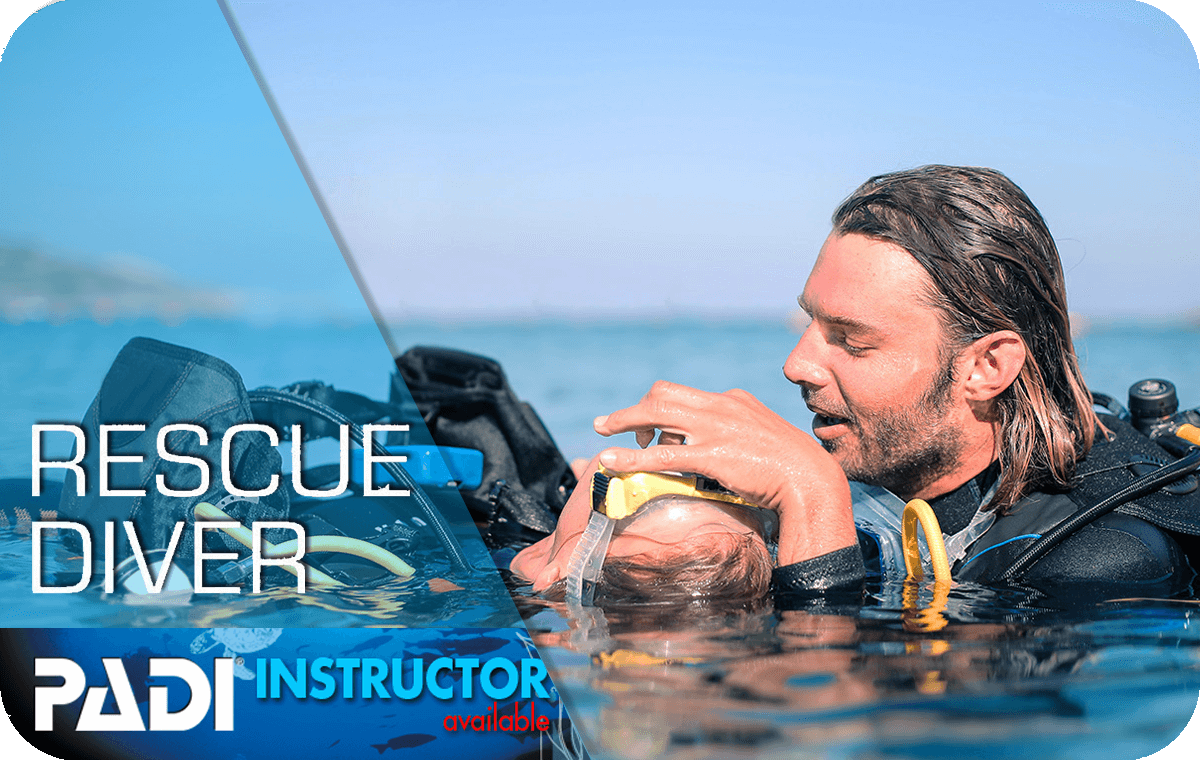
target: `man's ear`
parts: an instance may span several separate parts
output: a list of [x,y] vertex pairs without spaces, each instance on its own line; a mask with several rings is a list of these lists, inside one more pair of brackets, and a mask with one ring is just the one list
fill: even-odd
[[976,340],[964,354],[970,362],[965,372],[964,393],[967,400],[981,402],[990,400],[1006,390],[1015,380],[1021,371],[1026,360],[1027,349],[1019,335],[1012,330],[1002,330]]

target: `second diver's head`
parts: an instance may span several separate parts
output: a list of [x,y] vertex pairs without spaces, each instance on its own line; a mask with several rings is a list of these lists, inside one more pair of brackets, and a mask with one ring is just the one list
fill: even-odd
[[[773,512],[692,497],[663,496],[646,503],[635,514],[616,523],[594,596],[599,604],[690,602],[705,599],[719,599],[724,602],[759,599],[767,593],[773,564],[766,540],[774,534]],[[519,553],[509,566],[514,573],[533,582],[533,591],[552,596],[565,584],[570,559],[583,534],[589,511],[585,500],[574,500],[566,506],[553,535]]]

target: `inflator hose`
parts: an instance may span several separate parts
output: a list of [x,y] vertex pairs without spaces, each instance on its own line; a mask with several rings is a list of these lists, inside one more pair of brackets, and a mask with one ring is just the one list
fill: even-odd
[[[456,570],[469,574],[473,569],[453,533],[438,509],[411,476],[394,462],[377,462],[398,483],[409,491],[429,520],[436,535],[448,554],[451,562]],[[339,425],[348,425],[353,439],[365,448],[365,439],[362,428],[337,411],[325,404],[306,397],[273,389],[263,388],[247,393],[252,404],[256,402],[288,405],[311,413]],[[389,456],[387,450],[377,441],[371,440],[372,451],[381,456]]]
[[1019,555],[1013,563],[998,579],[1004,581],[1013,581],[1074,532],[1125,503],[1153,492],[1167,484],[1196,470],[1200,465],[1200,448],[1195,448],[1185,456],[1138,479],[1091,507],[1076,513],[1046,533]]
[[[395,555],[380,547],[362,540],[344,536],[320,535],[305,538],[305,554],[327,552],[348,554],[372,561],[397,576],[409,577],[415,574],[415,569]],[[299,551],[299,541],[294,539],[278,544],[261,539],[263,544],[263,555],[268,558],[291,557]],[[238,522],[219,508],[205,502],[201,502],[195,506],[195,516],[214,520]],[[239,524],[231,527],[222,526],[220,529],[248,548],[253,549],[253,534],[244,526]],[[310,580],[319,585],[344,586],[341,582],[314,567],[306,566]],[[295,574],[295,569],[284,564],[284,569]]]
[[[212,521],[231,522],[237,524],[230,526],[220,525],[219,529],[249,549],[253,550],[253,535],[251,531],[231,516],[219,508],[207,502],[199,502],[194,508],[194,515],[198,518],[202,517]],[[309,580],[318,585],[341,586],[345,585],[317,568],[305,565]],[[262,538],[263,549],[274,553],[279,556],[289,556],[278,553],[278,547]],[[284,569],[297,576],[298,571],[290,565],[283,565]],[[294,548],[290,555],[296,554]],[[295,544],[294,540],[288,543]]]
[[[374,562],[395,575],[403,577],[410,577],[415,573],[415,569],[393,554],[380,547],[365,541],[344,536],[326,535],[307,536],[305,543],[306,553],[332,552],[352,555]],[[273,546],[268,556],[272,558],[278,556],[285,557],[294,555],[298,549],[298,540],[294,539]]]

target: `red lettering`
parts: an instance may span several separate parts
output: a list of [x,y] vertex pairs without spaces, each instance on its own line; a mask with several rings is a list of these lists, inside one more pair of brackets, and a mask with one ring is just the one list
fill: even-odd
[[443,721],[443,728],[448,731],[501,731],[512,732],[537,731],[545,732],[551,730],[551,719],[545,715],[536,715],[536,701],[530,699],[528,715],[522,715],[520,700],[514,702],[512,714],[501,714],[496,701],[484,714],[470,715],[446,715]]

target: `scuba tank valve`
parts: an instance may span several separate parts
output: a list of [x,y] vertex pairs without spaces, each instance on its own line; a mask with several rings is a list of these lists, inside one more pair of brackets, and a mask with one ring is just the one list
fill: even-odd
[[1175,386],[1172,382],[1162,379],[1146,379],[1133,384],[1129,390],[1129,411],[1131,424],[1138,430],[1152,439],[1157,440],[1176,435],[1200,446],[1200,412],[1193,410],[1178,411],[1179,405]]

